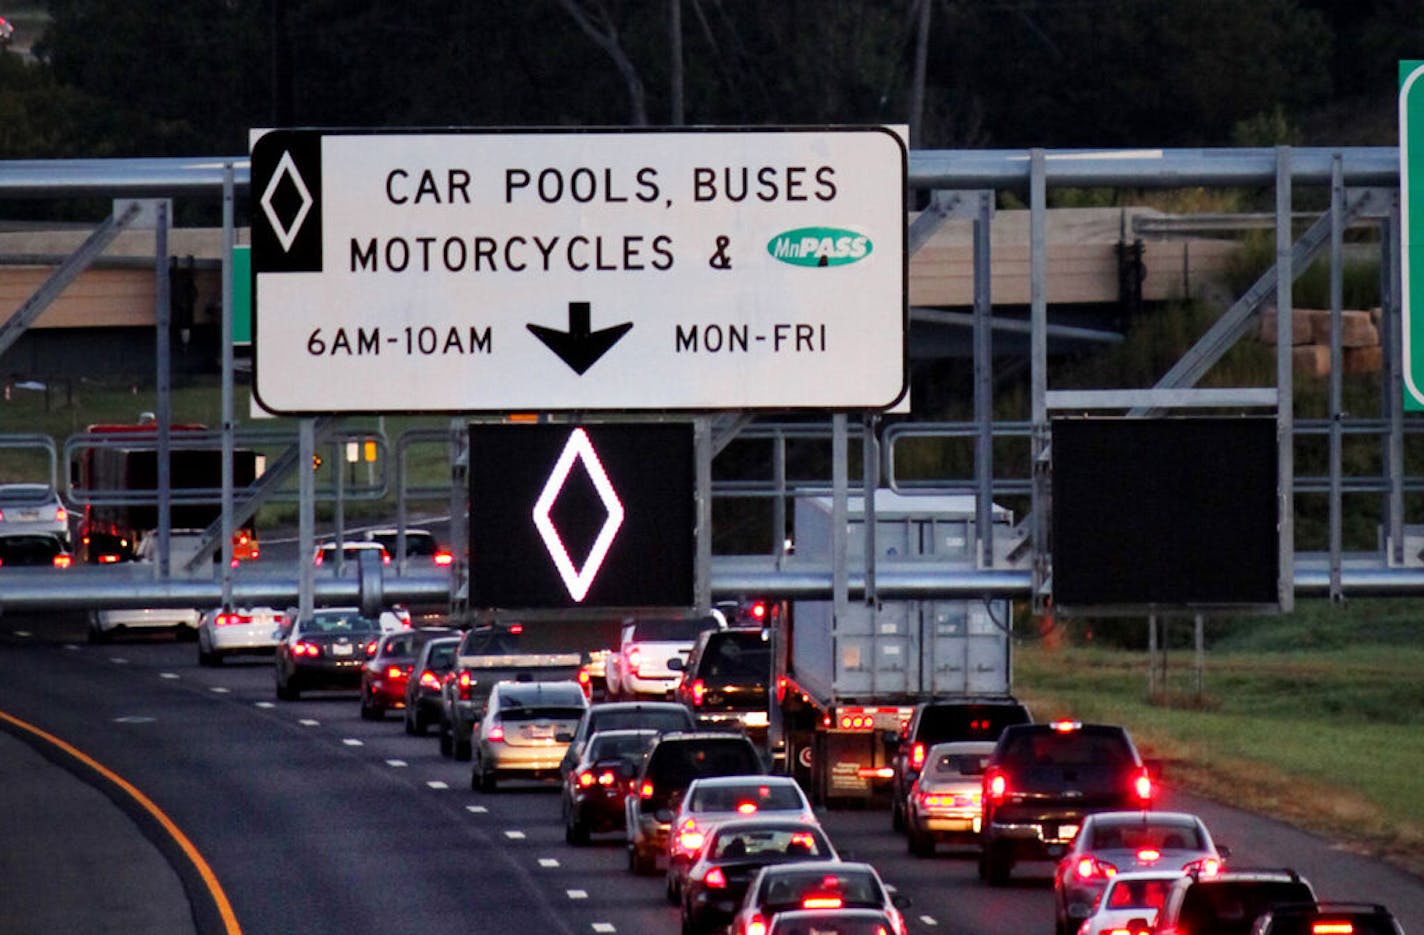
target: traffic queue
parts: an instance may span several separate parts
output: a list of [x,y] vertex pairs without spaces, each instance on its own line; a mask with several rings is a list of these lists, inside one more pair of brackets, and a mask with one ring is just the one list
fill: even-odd
[[[699,713],[690,658],[709,644],[708,634],[758,631],[709,617],[626,624],[618,642],[590,666],[590,653],[558,653],[521,624],[489,623],[466,630],[366,620],[351,610],[322,612],[324,641],[307,633],[276,658],[278,698],[291,698],[299,665],[321,661],[359,690],[361,717],[375,721],[399,712],[406,733],[419,736],[438,728],[443,755],[470,763],[470,789],[493,795],[510,783],[557,787],[565,841],[572,847],[621,840],[633,875],[662,877],[667,902],[678,908],[683,933],[908,933],[907,899],[870,864],[844,856],[819,819],[824,812],[793,777],[771,774],[763,719]],[[1056,935],[1262,935],[1273,932],[1403,932],[1387,910],[1374,903],[1322,903],[1308,881],[1289,869],[1237,867],[1198,815],[1157,808],[1162,765],[1141,757],[1123,727],[1062,720],[1038,722],[1015,699],[951,699],[923,703],[902,725],[891,824],[912,856],[929,859],[940,845],[979,851],[979,874],[987,886],[1003,885],[1019,861],[1050,863]],[[986,722],[999,730],[994,740],[981,739]]]

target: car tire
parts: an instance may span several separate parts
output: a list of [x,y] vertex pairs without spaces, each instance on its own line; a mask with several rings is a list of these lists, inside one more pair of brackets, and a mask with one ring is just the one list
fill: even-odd
[[288,701],[297,701],[300,697],[300,689],[294,684],[289,681],[278,681],[276,688],[276,695],[279,700]]
[[897,792],[892,799],[891,818],[891,827],[892,831],[897,833],[905,831],[906,825],[904,806],[902,798]]
[[566,842],[572,846],[584,846],[588,844],[590,839],[590,829],[586,823],[575,818],[571,818],[566,822],[565,835]]
[[442,718],[439,724],[438,736],[439,750],[442,756],[448,758],[453,756],[452,736],[448,723]]
[[369,696],[363,694],[360,705],[360,715],[363,720],[372,721],[384,720],[385,712],[383,707],[378,706],[370,701]]
[[458,761],[469,761],[472,757],[472,741],[465,729],[451,729],[451,748],[453,758]]
[[487,794],[493,794],[497,792],[498,788],[498,784],[497,777],[492,770],[488,771],[482,770],[478,773],[471,776],[478,775],[478,791]]
[[666,876],[665,887],[665,898],[669,905],[680,905],[681,901],[680,889],[677,885],[674,875],[670,870]]
[[404,712],[402,717],[404,733],[413,736],[417,734],[415,727],[414,716],[412,712],[409,708]]
[[108,634],[102,627],[99,622],[97,612],[91,612],[89,616],[88,641],[92,644],[102,644],[108,642]]
[[935,856],[936,842],[932,835],[918,830],[911,824],[907,829],[907,850],[909,854],[917,858],[929,858]]
[[646,854],[634,844],[631,852],[630,865],[633,873],[638,876],[652,876],[656,870],[656,858],[652,855]]
[[1002,846],[996,844],[986,846],[981,852],[980,877],[991,886],[997,887],[1005,885],[1009,880],[1012,869],[1012,859]]
[[200,639],[198,650],[198,661],[200,666],[209,667],[215,667],[218,663],[218,657],[212,652],[204,649]]

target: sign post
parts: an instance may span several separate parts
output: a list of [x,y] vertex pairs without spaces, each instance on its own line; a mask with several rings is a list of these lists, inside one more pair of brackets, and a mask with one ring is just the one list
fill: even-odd
[[256,136],[251,150],[255,391],[264,408],[283,413],[411,411],[697,411],[735,409],[885,409],[905,395],[907,321],[906,154],[901,137],[885,127],[862,128],[551,132],[274,130]]

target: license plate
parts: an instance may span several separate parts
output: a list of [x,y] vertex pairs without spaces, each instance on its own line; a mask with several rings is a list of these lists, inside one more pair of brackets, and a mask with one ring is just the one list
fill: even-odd
[[1079,825],[1074,824],[1059,825],[1058,834],[1058,840],[1071,841],[1076,835],[1079,829]]
[[769,715],[765,712],[752,712],[745,715],[742,722],[749,727],[766,727],[769,723]]
[[354,651],[354,646],[350,644],[333,644],[332,649],[333,656],[341,657],[342,656],[351,656]]
[[18,513],[18,519],[22,521],[35,521],[40,519],[40,512],[37,510],[20,510]]

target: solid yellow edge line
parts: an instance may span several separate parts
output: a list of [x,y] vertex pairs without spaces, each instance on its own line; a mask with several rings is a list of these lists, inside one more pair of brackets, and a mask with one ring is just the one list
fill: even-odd
[[67,742],[5,712],[0,710],[0,718],[58,748],[97,772],[123,791],[155,818],[198,871],[217,907],[228,935],[240,935],[241,929],[229,902],[215,874],[193,844],[171,819],[151,800],[129,782]]

